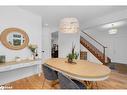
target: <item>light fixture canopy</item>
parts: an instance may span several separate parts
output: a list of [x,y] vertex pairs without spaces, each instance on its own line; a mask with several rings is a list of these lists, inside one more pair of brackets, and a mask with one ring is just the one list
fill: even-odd
[[72,17],[70,18],[65,18],[61,20],[59,28],[59,31],[65,33],[74,33],[79,32],[79,23],[77,19]]

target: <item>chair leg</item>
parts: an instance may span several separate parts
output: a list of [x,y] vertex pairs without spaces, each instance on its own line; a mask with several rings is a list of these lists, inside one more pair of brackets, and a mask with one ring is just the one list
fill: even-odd
[[47,79],[44,78],[42,85],[42,89],[44,87],[45,81]]
[[53,85],[55,86],[55,85],[59,84],[59,80],[56,80]]
[[51,87],[53,87],[60,82],[57,80],[55,80],[51,82]]

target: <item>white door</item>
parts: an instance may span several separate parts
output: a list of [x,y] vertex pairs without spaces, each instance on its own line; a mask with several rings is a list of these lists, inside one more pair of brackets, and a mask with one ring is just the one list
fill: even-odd
[[44,62],[46,59],[51,58],[51,32],[48,26],[49,25],[44,25],[42,28],[42,61]]

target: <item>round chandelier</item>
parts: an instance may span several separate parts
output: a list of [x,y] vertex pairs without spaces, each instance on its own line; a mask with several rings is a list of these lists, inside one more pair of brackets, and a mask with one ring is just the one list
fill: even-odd
[[59,28],[59,31],[65,33],[74,33],[79,32],[79,23],[77,19],[75,18],[71,18],[73,17],[69,18],[65,18],[61,20]]

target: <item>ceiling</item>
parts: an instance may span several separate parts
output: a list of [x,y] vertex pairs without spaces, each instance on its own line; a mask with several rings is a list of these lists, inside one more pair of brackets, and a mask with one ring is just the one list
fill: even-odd
[[41,16],[42,16],[42,20],[43,24],[47,24],[51,27],[53,28],[57,28],[58,29],[59,24],[60,20],[66,17],[76,17],[79,21],[81,28],[83,28],[84,23],[88,22],[89,21],[93,20],[99,17],[103,16],[116,12],[121,11],[127,9],[127,6],[21,6],[19,7],[28,11],[30,11]]
[[[92,27],[88,29],[85,29],[87,30],[85,31],[90,30],[103,31],[112,29],[113,28],[125,28],[126,27],[127,29],[127,18],[116,22],[106,24],[100,25],[93,27]],[[112,25],[113,25],[113,26],[112,27]]]
[[[125,20],[121,20],[117,22],[106,24],[101,25],[87,29],[88,30],[85,30],[83,31],[94,37],[96,37],[96,35],[101,36],[99,37],[103,36],[102,37],[106,36],[113,37],[119,37],[117,38],[123,37],[127,37],[127,30],[126,32],[127,28],[127,19],[123,19]],[[117,29],[117,33],[114,35],[109,35],[109,30],[111,30],[112,29]],[[113,23],[113,27],[112,25]]]

